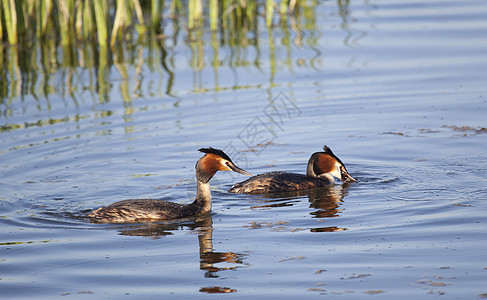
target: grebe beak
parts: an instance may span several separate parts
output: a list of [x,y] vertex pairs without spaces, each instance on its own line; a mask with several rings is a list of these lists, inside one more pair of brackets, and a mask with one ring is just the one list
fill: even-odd
[[353,182],[357,180],[355,179],[347,172],[345,168],[341,167],[340,169],[341,173],[341,179],[344,183],[349,182]]
[[232,163],[228,162],[230,163],[225,164],[233,171],[244,175],[251,176],[253,175],[248,172],[238,167]]

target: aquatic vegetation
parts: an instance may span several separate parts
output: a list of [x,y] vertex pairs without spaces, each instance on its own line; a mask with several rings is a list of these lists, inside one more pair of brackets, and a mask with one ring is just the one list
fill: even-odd
[[[299,0],[282,1],[192,0],[151,1],[125,0],[96,1],[92,0],[44,0],[40,1],[18,0],[6,0],[0,4],[0,70],[0,101],[8,104],[2,114],[9,116],[8,100],[31,94],[37,99],[48,98],[48,95],[56,93],[76,101],[87,96],[82,96],[83,91],[88,91],[94,102],[103,103],[108,101],[110,91],[117,86],[111,83],[109,76],[113,69],[118,72],[121,80],[120,93],[123,99],[128,102],[135,97],[141,96],[142,70],[146,64],[151,72],[158,71],[167,82],[166,86],[159,84],[153,85],[158,87],[165,86],[157,94],[173,96],[176,70],[174,49],[182,44],[190,49],[189,65],[194,71],[194,92],[201,92],[249,87],[220,86],[218,70],[221,66],[262,68],[259,59],[263,48],[267,47],[273,52],[279,51],[281,45],[286,48],[285,57],[270,53],[271,84],[280,64],[291,70],[291,49],[293,45],[315,47],[316,39],[304,39],[303,30],[314,30],[316,2]],[[204,87],[201,83],[201,71],[207,68],[213,69],[215,84],[211,87]],[[264,46],[259,39],[263,31],[269,33]],[[88,74],[88,80],[80,81],[80,73]],[[214,56],[210,61],[204,61],[210,50]],[[231,53],[228,57],[221,49],[230,49]],[[130,67],[136,68],[136,73],[131,76]],[[136,83],[134,87],[129,86],[128,79]],[[59,76],[64,83],[53,82]],[[274,37],[272,31],[283,32]],[[254,58],[247,53],[255,53]],[[310,66],[316,65],[309,61]]]
[[[7,0],[2,2],[0,9],[0,40],[7,40],[10,45],[18,44],[34,38],[43,39],[55,39],[60,35],[61,45],[71,45],[79,41],[84,41],[96,38],[98,46],[114,45],[118,42],[130,41],[132,37],[142,36],[149,29],[155,32],[162,33],[167,18],[182,20],[189,30],[200,28],[207,22],[212,30],[216,30],[220,27],[225,28],[242,29],[246,27],[256,27],[256,18],[260,15],[264,15],[266,27],[273,26],[276,14],[285,22],[288,14],[295,15],[303,1],[294,0],[288,1],[277,1],[273,0],[259,1],[241,1],[229,0],[223,1],[211,0],[207,1],[197,0],[172,0],[167,6],[163,0],[142,1],[138,0],[119,0],[105,1],[83,0],[50,0],[34,1],[22,0],[18,1]],[[168,12],[169,16],[163,17],[164,12]]]

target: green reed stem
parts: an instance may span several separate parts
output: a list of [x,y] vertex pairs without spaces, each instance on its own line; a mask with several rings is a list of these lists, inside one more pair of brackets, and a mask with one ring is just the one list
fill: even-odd
[[35,20],[36,24],[36,34],[37,38],[41,38],[42,36],[42,27],[43,13],[45,10],[45,4],[47,4],[43,1],[36,1],[36,5],[34,15]]
[[189,0],[188,7],[188,28],[190,29],[194,28],[194,24],[195,18],[194,19],[195,9],[195,0]]
[[274,13],[274,0],[267,0],[266,3],[266,24],[268,27],[272,26]]
[[98,40],[98,44],[103,47],[107,45],[108,40],[107,17],[107,6],[106,1],[102,1],[94,0],[94,9],[95,15],[96,25]]
[[39,20],[38,20],[37,24],[40,24],[40,28],[38,30],[38,37],[40,37],[44,36],[47,31],[48,25],[49,22],[51,18],[50,17],[52,13],[53,5],[53,1],[51,0],[47,0],[43,1],[38,1],[41,2],[41,8],[38,16]]
[[[161,32],[162,15],[164,11],[164,0],[151,0],[148,6],[145,1],[135,0],[114,0],[110,1],[100,0],[0,0],[0,40],[7,39],[10,44],[17,44],[20,38],[27,40],[35,36],[39,39],[60,37],[61,45],[70,45],[76,40],[87,40],[96,37],[99,46],[114,45],[117,41],[121,41],[132,32],[125,30],[130,27],[137,29],[139,38],[143,38],[146,28],[146,21],[150,22],[147,26],[156,32]],[[208,24],[212,31],[216,31],[220,26],[224,35],[237,36],[232,30],[237,31],[254,30],[257,26],[261,11],[265,11],[265,23],[267,27],[273,26],[275,11],[279,12],[281,26],[286,26],[290,14],[298,11],[300,0],[283,0],[279,2],[275,0],[258,1],[242,0],[170,0],[166,5],[175,21],[169,23],[179,28],[181,24],[187,24],[189,30]],[[316,6],[312,4],[302,4],[312,9]],[[208,6],[208,10],[203,10],[203,4]],[[151,17],[144,20],[144,15]],[[207,23],[202,23],[205,17]]]
[[281,24],[284,23],[287,19],[287,13],[289,8],[288,6],[288,2],[286,1],[281,1],[280,9],[279,12],[281,20]]
[[[4,6],[0,5],[0,41],[4,40],[3,39],[3,16],[2,18],[3,14],[3,7]],[[0,49],[1,51],[1,47]]]
[[83,11],[82,16],[82,39],[86,40],[90,39],[93,35],[93,33],[95,30],[93,19],[94,16],[93,11],[93,4],[91,0],[88,0],[84,1],[83,6],[81,10]]
[[127,17],[127,9],[126,0],[117,0],[116,3],[117,8],[113,25],[110,44],[112,46],[114,45],[118,34],[123,26],[125,25]]
[[75,27],[76,35],[77,39],[83,39],[83,9],[82,5],[81,0],[76,0],[75,7],[76,8]]
[[251,29],[256,27],[256,21],[255,21],[258,14],[257,10],[258,10],[257,2],[255,1],[250,1],[247,6],[246,11],[246,17],[248,20],[249,24],[249,28],[251,28]]
[[2,0],[4,16],[5,20],[5,24],[7,32],[7,36],[10,44],[17,44],[18,40],[17,31],[17,11],[16,7],[15,2],[14,0]]
[[210,29],[213,31],[217,30],[218,24],[218,0],[210,0],[209,7]]
[[[143,13],[142,8],[140,4],[139,0],[133,0],[133,4],[135,11],[139,23],[140,24],[136,27],[139,33],[139,34],[143,34],[145,31],[145,25]],[[129,26],[130,24],[130,20],[128,17],[127,24],[125,25]],[[129,15],[130,17],[130,13],[129,11]]]
[[74,11],[74,4],[75,4],[74,0],[58,0],[59,18],[59,27],[61,38],[61,45],[71,45],[71,39],[74,35],[73,36],[74,21],[73,23],[74,18],[72,14]]
[[188,28],[191,29],[195,28],[195,27],[200,25],[200,23],[202,15],[202,5],[201,0],[189,0],[188,7]]
[[152,31],[153,29],[155,33],[160,31],[161,21],[163,2],[161,6],[161,1],[164,1],[162,0],[152,0],[151,3],[151,21]]

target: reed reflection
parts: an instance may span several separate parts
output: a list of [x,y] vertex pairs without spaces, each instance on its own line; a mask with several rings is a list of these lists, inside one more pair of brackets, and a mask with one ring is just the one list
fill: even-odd
[[230,270],[239,268],[249,265],[243,261],[247,255],[230,251],[224,252],[215,251],[213,245],[213,222],[211,214],[193,219],[188,219],[184,221],[173,222],[169,221],[164,223],[150,224],[134,227],[125,227],[119,231],[121,235],[138,236],[145,236],[155,238],[160,238],[164,236],[171,235],[175,231],[187,228],[198,236],[199,253],[200,257],[200,263],[199,267],[204,273],[204,278],[219,278],[218,272],[225,270]]
[[351,23],[357,22],[355,18],[351,17],[350,2],[349,0],[337,0],[338,13],[342,21],[339,25],[340,29],[346,34],[343,40],[343,44],[348,47],[353,48],[358,46],[358,41],[366,36],[366,31],[354,29],[352,29]]

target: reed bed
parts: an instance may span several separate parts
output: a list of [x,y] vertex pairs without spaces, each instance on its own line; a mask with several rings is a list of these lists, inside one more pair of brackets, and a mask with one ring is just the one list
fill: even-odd
[[[118,85],[123,100],[129,103],[133,97],[141,97],[144,77],[141,73],[143,68],[148,67],[150,71],[160,73],[161,83],[155,84],[159,90],[150,92],[172,97],[178,71],[172,64],[178,54],[172,50],[181,43],[190,49],[189,64],[194,71],[193,86],[195,92],[216,91],[238,87],[220,86],[219,81],[219,69],[223,66],[260,68],[259,55],[262,42],[259,38],[263,32],[267,32],[267,42],[270,52],[271,85],[279,63],[291,69],[291,45],[315,47],[316,41],[312,34],[304,36],[302,30],[314,31],[316,1],[306,0],[275,1],[271,0],[252,1],[248,0],[110,0],[106,1],[90,0],[1,0],[0,9],[0,113],[7,116],[11,113],[9,103],[30,93],[36,99],[48,101],[50,94],[57,93],[72,99],[75,103],[88,92],[97,103],[109,101],[110,91]],[[202,70],[209,67],[214,71],[214,82],[211,87],[204,83]],[[110,79],[110,74],[115,68],[121,79],[116,85]],[[285,46],[285,57],[273,54],[280,45]],[[247,55],[247,49],[254,49],[255,57]],[[277,38],[273,33],[277,29],[280,33]],[[228,50],[232,53],[229,57],[224,57]]]
[[164,32],[164,10],[169,12],[168,18],[174,19],[184,24],[187,30],[199,29],[207,26],[212,30],[233,29],[243,29],[254,26],[257,16],[265,16],[265,26],[271,27],[276,24],[276,20],[284,21],[298,9],[302,1],[296,0],[284,0],[280,1],[270,0],[261,1],[239,0],[173,0],[169,1],[159,0],[144,1],[136,0],[111,0],[107,1],[89,0],[2,0],[0,7],[0,40],[9,44],[14,45],[33,39],[60,39],[61,45],[71,45],[81,41],[94,40],[100,46],[112,45],[129,41],[133,41],[134,37],[142,37],[148,29],[159,34]]

